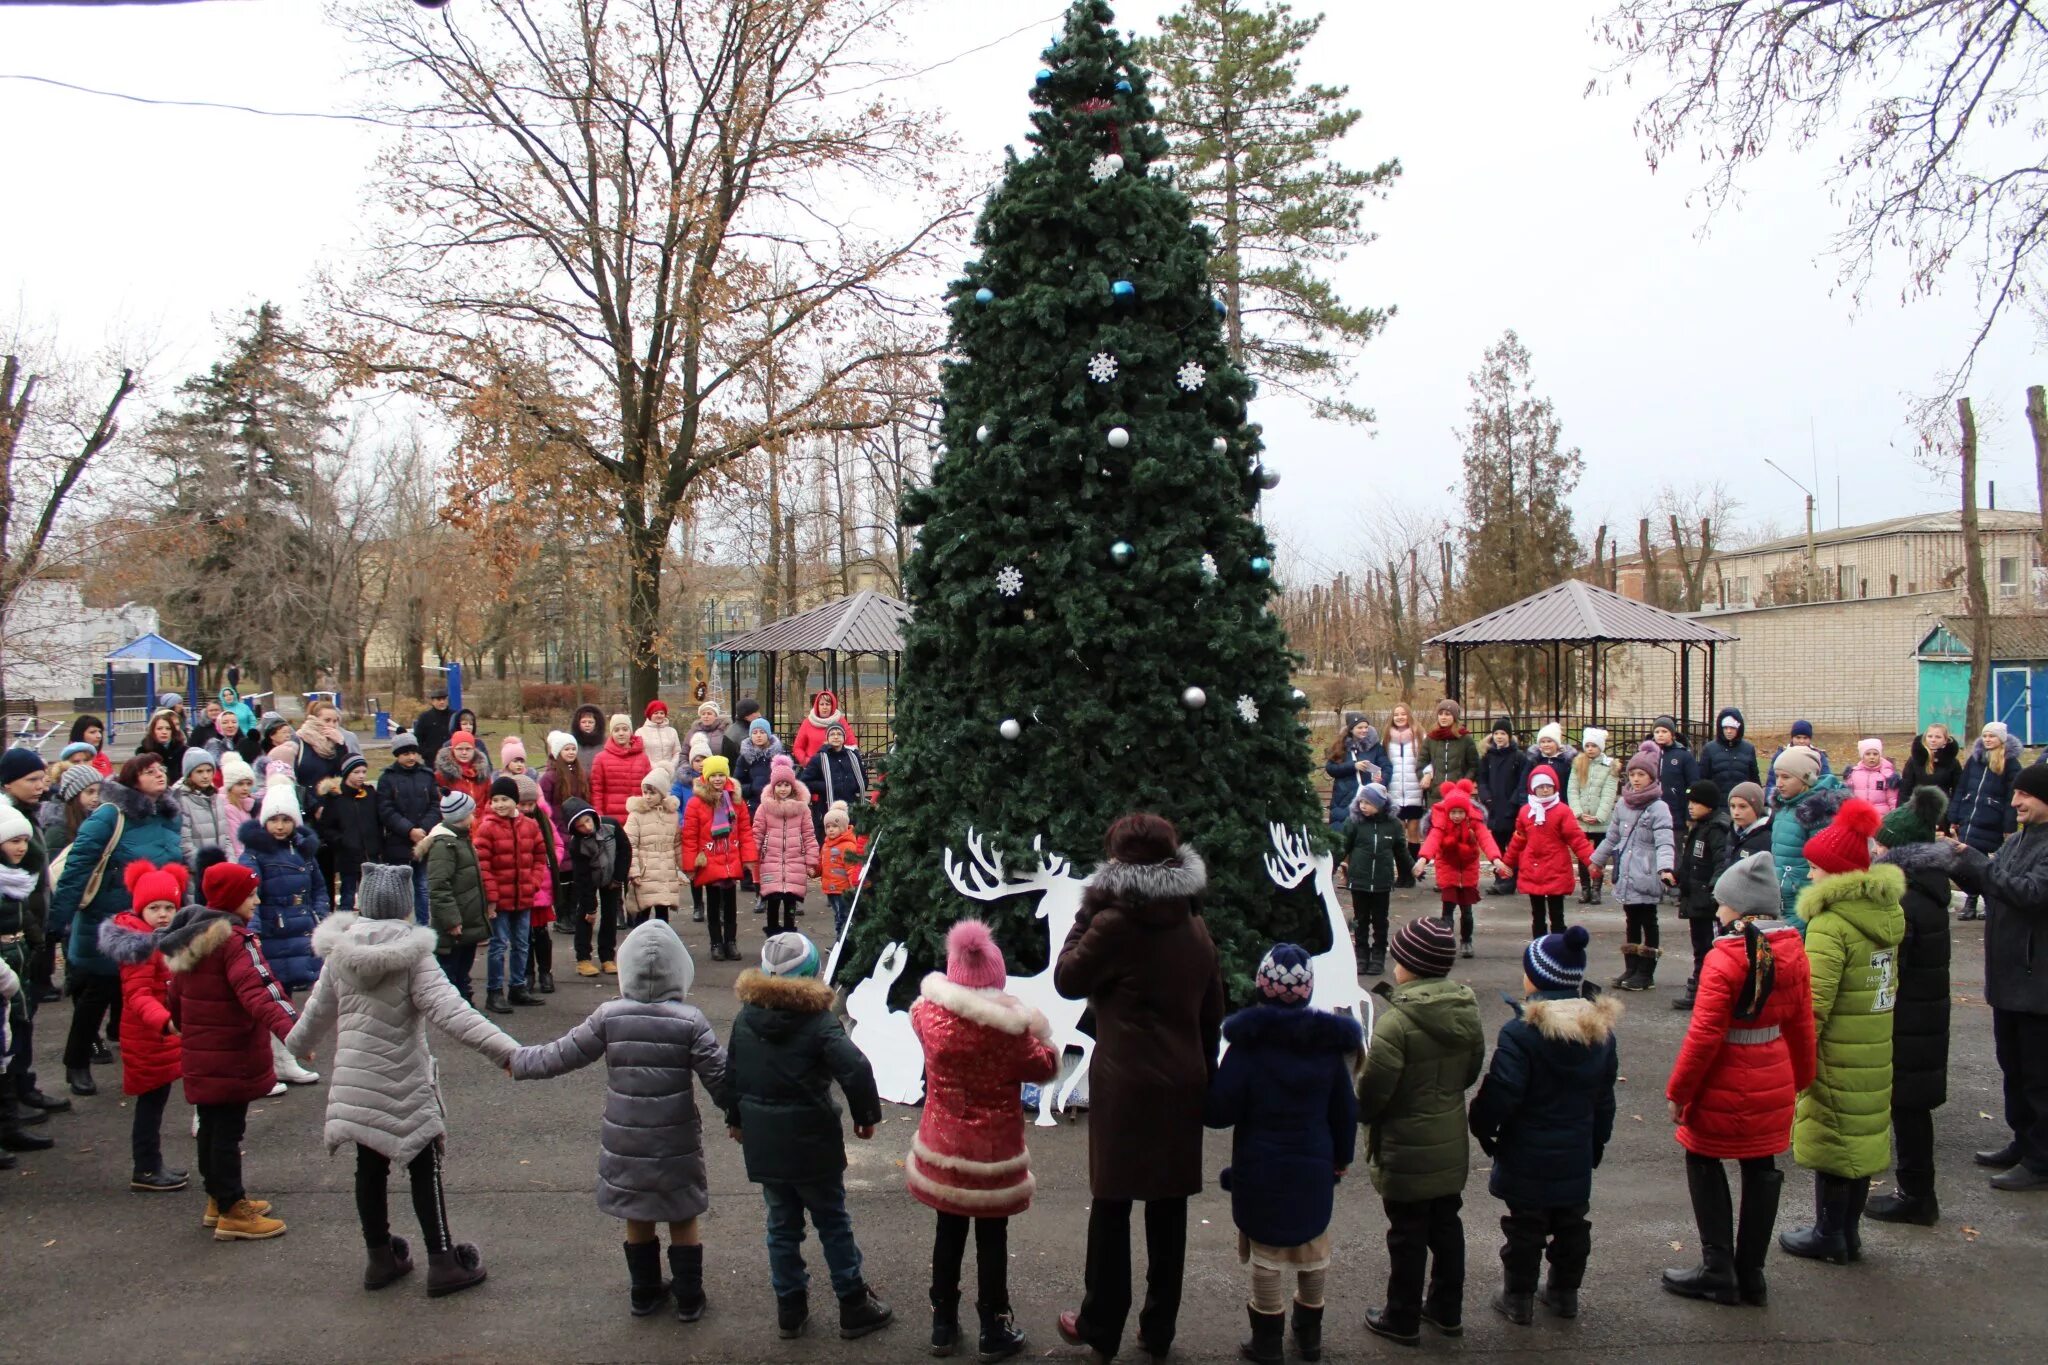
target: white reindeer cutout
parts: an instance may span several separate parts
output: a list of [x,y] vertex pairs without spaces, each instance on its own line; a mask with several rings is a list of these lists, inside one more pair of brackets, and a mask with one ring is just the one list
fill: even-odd
[[847,998],[846,1011],[853,1024],[848,1035],[872,1065],[880,1098],[901,1105],[917,1105],[923,1098],[923,1053],[907,1012],[890,1009],[889,999],[892,987],[908,963],[907,951],[901,943],[891,943],[882,951],[869,976],[854,987]]
[[1331,947],[1313,958],[1315,976],[1310,1008],[1353,1015],[1370,1038],[1374,1015],[1370,994],[1358,978],[1355,952],[1342,905],[1337,898],[1334,882],[1334,857],[1328,852],[1314,853],[1307,833],[1291,832],[1280,823],[1270,823],[1269,836],[1275,851],[1263,859],[1271,879],[1283,888],[1294,889],[1313,873],[1315,889],[1323,902]]
[[1032,841],[1040,863],[1034,872],[1021,876],[1006,873],[1000,858],[986,849],[978,832],[970,828],[966,836],[972,867],[957,862],[950,847],[944,853],[945,870],[954,888],[969,899],[990,903],[1020,894],[1041,893],[1036,914],[1047,922],[1049,949],[1045,969],[1030,976],[1008,975],[1005,988],[1010,995],[1042,1012],[1051,1026],[1051,1043],[1062,1056],[1069,1047],[1080,1049],[1080,1059],[1063,1084],[1057,1078],[1040,1089],[1039,1127],[1056,1126],[1055,1111],[1064,1107],[1087,1074],[1095,1041],[1078,1029],[1087,1001],[1062,999],[1053,985],[1053,974],[1058,954],[1074,925],[1089,878],[1076,878],[1066,857],[1044,852],[1041,838]]

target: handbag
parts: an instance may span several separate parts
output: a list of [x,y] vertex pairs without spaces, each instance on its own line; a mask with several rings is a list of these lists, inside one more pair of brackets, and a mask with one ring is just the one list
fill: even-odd
[[[104,874],[112,853],[125,832],[125,814],[117,808],[114,830],[82,892],[79,904],[80,909],[90,905],[100,890]],[[74,845],[67,845],[49,865],[48,873],[53,894],[60,879]]]

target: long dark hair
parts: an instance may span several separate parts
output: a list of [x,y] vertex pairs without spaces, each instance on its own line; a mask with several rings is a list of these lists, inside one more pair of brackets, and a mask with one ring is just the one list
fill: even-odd
[[99,716],[88,714],[80,714],[74,721],[71,727],[69,743],[89,742],[84,740],[84,732],[91,727],[101,729],[103,743],[105,736],[105,725]]

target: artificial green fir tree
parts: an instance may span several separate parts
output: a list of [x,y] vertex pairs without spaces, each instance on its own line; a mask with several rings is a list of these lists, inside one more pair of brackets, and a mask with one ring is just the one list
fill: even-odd
[[1284,895],[1266,871],[1273,824],[1301,832],[1320,828],[1282,627],[1269,612],[1273,550],[1255,515],[1266,473],[1247,410],[1254,384],[1229,361],[1207,267],[1213,245],[1170,176],[1142,73],[1101,0],[1079,0],[1036,77],[1031,156],[1011,159],[975,230],[979,256],[950,290],[954,360],[944,372],[943,455],[905,514],[923,529],[905,576],[915,615],[907,630],[887,786],[869,829],[878,838],[839,979],[855,981],[890,941],[906,943],[915,967],[942,965],[946,928],[965,913],[988,918],[1018,975],[1046,965],[1046,932],[1029,893],[987,904],[962,897],[942,863],[947,850],[971,868],[970,829],[1013,875],[1039,866],[1034,840],[1087,875],[1113,817],[1142,808],[1170,818],[1210,867],[1204,911],[1238,993],[1275,936],[1329,947],[1324,914],[1312,893]]

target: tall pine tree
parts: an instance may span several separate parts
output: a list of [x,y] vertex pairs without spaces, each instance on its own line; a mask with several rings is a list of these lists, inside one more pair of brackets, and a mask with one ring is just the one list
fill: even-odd
[[1213,242],[1166,176],[1146,80],[1101,0],[1077,0],[1036,81],[1031,156],[1011,159],[976,228],[980,256],[951,288],[953,361],[943,375],[945,453],[928,486],[906,501],[906,519],[923,528],[905,580],[916,614],[906,633],[895,748],[875,824],[874,867],[856,916],[847,962],[862,972],[888,941],[904,941],[919,965],[942,962],[945,930],[967,912],[988,917],[1017,972],[1038,971],[1049,948],[1029,897],[978,905],[955,892],[941,864],[944,849],[966,858],[971,828],[1016,871],[1035,868],[1034,837],[1086,875],[1114,816],[1139,808],[1169,817],[1209,863],[1208,923],[1239,990],[1271,938],[1328,939],[1310,897],[1282,894],[1265,872],[1270,824],[1319,828],[1283,630],[1270,612],[1273,549],[1255,516],[1263,477],[1258,429],[1246,420],[1254,383],[1229,358],[1209,268]]

